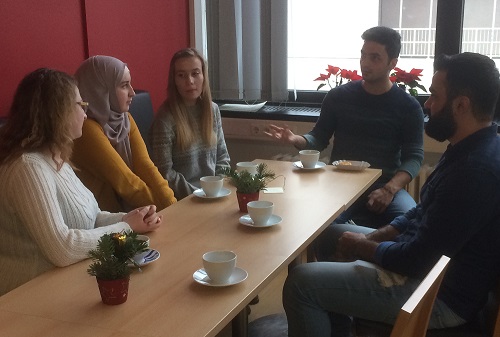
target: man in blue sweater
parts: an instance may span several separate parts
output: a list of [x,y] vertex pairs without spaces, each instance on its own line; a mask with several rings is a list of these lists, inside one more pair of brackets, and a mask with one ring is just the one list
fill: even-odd
[[473,53],[465,53],[452,56],[443,56],[435,60],[435,72],[430,90],[431,95],[424,106],[430,110],[430,118],[425,128],[426,133],[439,141],[447,140],[451,143],[422,189],[421,203],[403,215],[396,218],[388,225],[377,230],[345,224],[337,224],[330,227],[331,242],[324,245],[325,255],[335,255],[337,262],[319,262],[300,265],[292,270],[284,284],[283,303],[288,319],[290,337],[350,336],[350,316],[393,324],[399,310],[426,274],[443,254],[449,256],[451,260],[439,291],[429,324],[430,329],[457,326],[471,320],[486,303],[488,292],[497,286],[500,275],[500,138],[497,134],[497,126],[493,120],[500,88],[499,73],[493,61],[485,56]]
[[364,32],[362,36],[364,43],[361,50],[360,64],[363,80],[353,81],[333,89],[327,94],[323,101],[320,116],[312,131],[303,136],[293,134],[289,128],[270,125],[269,135],[276,139],[293,145],[298,149],[315,149],[320,151],[326,148],[333,135],[333,147],[330,160],[355,160],[369,162],[372,167],[382,169],[382,177],[353,205],[336,220],[337,223],[344,223],[351,219],[360,224],[376,228],[387,224],[395,217],[401,215],[415,206],[415,202],[404,188],[418,173],[423,159],[423,112],[417,100],[391,82],[389,75],[397,63],[401,46],[401,36],[393,29],[385,27],[374,27]]

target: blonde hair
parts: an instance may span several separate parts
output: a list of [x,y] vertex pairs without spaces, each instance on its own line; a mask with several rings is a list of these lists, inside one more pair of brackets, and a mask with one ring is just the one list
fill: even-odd
[[[62,162],[68,162],[72,152],[73,141],[68,126],[71,122],[70,117],[74,111],[76,82],[73,77],[63,72],[46,68],[40,68],[26,75],[18,86],[11,106],[7,123],[0,130],[0,164],[14,160],[26,152],[41,151],[48,148],[55,162],[55,154],[60,151]],[[57,163],[59,170],[63,163]]]
[[216,143],[216,137],[213,128],[212,98],[209,84],[207,64],[204,58],[196,49],[191,48],[187,48],[179,51],[174,54],[171,60],[168,78],[167,97],[166,103],[167,109],[172,116],[176,124],[176,130],[177,146],[181,151],[185,150],[191,146],[195,140],[195,133],[191,126],[196,124],[193,120],[193,116],[189,114],[186,106],[179,92],[175,83],[175,65],[176,61],[182,58],[194,57],[199,59],[202,65],[203,82],[202,89],[202,93],[198,100],[197,105],[201,107],[201,122],[200,129],[203,142],[211,146]]

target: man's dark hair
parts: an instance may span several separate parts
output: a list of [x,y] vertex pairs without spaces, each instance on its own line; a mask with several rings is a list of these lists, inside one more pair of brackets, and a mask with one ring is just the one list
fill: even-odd
[[447,90],[447,96],[449,100],[461,95],[466,96],[470,99],[474,114],[478,120],[493,120],[500,89],[500,83],[499,72],[494,61],[490,58],[484,55],[476,53],[465,52],[460,54],[452,55],[442,55],[436,58],[434,64],[435,71],[441,71],[446,72]]
[[378,26],[369,29],[364,32],[360,37],[365,41],[372,41],[384,45],[386,51],[390,59],[398,58],[401,48],[401,38],[400,34],[396,31],[394,29],[382,26]]

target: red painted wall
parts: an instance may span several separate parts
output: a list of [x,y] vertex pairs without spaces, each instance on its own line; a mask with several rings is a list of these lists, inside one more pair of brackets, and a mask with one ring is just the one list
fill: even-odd
[[133,87],[150,91],[155,110],[165,98],[168,64],[171,56],[176,50],[189,46],[189,0],[150,0],[146,1],[122,0],[0,0],[0,73],[3,77],[0,81],[0,117],[6,116],[17,85],[24,75],[39,67],[52,67],[72,74],[86,57],[99,54],[114,56],[127,63],[131,70]]

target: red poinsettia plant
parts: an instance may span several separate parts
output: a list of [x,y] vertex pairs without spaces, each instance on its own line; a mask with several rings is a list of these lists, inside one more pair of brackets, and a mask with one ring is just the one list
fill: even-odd
[[363,78],[359,75],[356,70],[353,71],[334,66],[328,65],[328,69],[324,69],[328,72],[325,74],[321,73],[319,77],[314,80],[317,81],[325,81],[317,87],[317,90],[321,89],[323,86],[327,85],[331,88],[341,85],[345,82],[343,81],[349,82],[353,80],[358,80]]
[[[413,68],[409,73],[397,67],[395,67],[393,72],[390,75],[390,80],[398,85],[402,89],[406,91],[413,96],[418,96],[418,92],[416,88],[418,88],[425,92],[427,92],[426,88],[419,83],[421,74],[423,70]],[[349,82],[353,80],[359,80],[363,77],[359,75],[356,70],[353,71],[334,66],[329,65],[326,70],[326,74],[321,73],[320,76],[315,79],[315,81],[324,81],[316,88],[318,90],[327,85],[331,88],[341,85],[345,82]]]
[[409,94],[415,97],[418,96],[418,92],[416,88],[418,88],[425,92],[427,92],[426,88],[417,81],[421,81],[420,76],[422,76],[422,69],[417,69],[413,68],[409,73],[395,66],[394,71],[390,76],[390,79],[392,82],[397,84],[400,88],[404,90],[408,90]]

